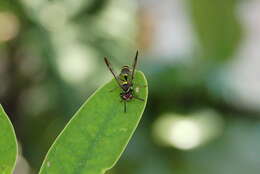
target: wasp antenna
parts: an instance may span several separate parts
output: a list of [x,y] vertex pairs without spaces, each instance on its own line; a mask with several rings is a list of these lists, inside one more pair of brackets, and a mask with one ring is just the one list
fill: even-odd
[[104,60],[107,66],[110,67],[110,64],[107,58],[108,57],[104,57]]
[[[134,62],[136,65],[137,61],[137,60],[139,52],[137,49]],[[135,66],[134,65],[134,67],[135,67]]]
[[116,81],[120,88],[122,88],[122,86],[120,84],[118,79],[113,70],[111,65],[108,60],[107,57],[104,57],[104,60],[108,68],[114,77]]
[[107,57],[104,57],[104,60],[107,65],[108,63]]
[[134,61],[132,68],[131,83],[134,78],[134,75],[137,63],[138,55],[139,53],[137,49]]

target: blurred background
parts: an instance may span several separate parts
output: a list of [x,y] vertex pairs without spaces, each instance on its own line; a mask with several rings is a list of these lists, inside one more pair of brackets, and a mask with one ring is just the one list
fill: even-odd
[[131,64],[137,48],[140,53],[138,68],[146,74],[149,84],[149,95],[147,107],[137,130],[123,155],[114,168],[106,173],[111,174],[252,174],[258,174],[260,170],[260,16],[260,0],[218,0],[214,1],[202,0],[134,0],[6,0],[0,2],[0,101],[13,123],[18,137],[20,152],[15,174],[36,174],[48,149],[56,137],[73,114],[96,88],[108,81],[112,76],[103,62],[103,57],[108,56],[115,69],[119,70],[122,65]]

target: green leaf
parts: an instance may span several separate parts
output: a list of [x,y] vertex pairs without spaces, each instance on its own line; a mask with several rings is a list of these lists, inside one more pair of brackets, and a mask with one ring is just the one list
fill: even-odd
[[15,166],[17,155],[18,150],[17,149],[17,145],[15,133],[12,125],[8,117],[0,103],[0,168],[1,174],[12,174]]
[[96,91],[83,105],[72,118],[58,137],[47,154],[40,171],[40,174],[101,174],[113,167],[116,162],[124,150],[139,122],[143,113],[146,104],[148,92],[147,82],[142,72],[137,71],[135,75],[134,85],[135,91],[136,89],[135,95],[146,100],[144,101],[140,101],[136,99],[133,99],[127,103],[127,111],[125,114],[123,102],[120,102],[120,95],[121,89],[117,85],[114,79]]

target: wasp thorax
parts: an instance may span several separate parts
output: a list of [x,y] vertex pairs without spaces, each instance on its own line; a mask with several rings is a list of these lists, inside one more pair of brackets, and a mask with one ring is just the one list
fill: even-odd
[[119,75],[119,79],[122,81],[128,81],[131,73],[131,71],[129,67],[130,66],[123,66],[121,69],[121,71]]

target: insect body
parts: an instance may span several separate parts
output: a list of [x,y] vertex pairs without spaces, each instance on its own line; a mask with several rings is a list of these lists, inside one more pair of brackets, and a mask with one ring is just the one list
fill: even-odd
[[106,57],[105,56],[104,60],[108,68],[113,75],[118,85],[122,90],[122,91],[120,94],[120,96],[122,100],[124,103],[124,112],[126,112],[126,103],[134,98],[139,100],[144,101],[144,100],[134,95],[133,82],[135,70],[137,62],[138,55],[138,51],[137,50],[136,55],[131,69],[129,66],[123,66],[119,75],[117,77],[115,74],[113,70],[111,65]]

